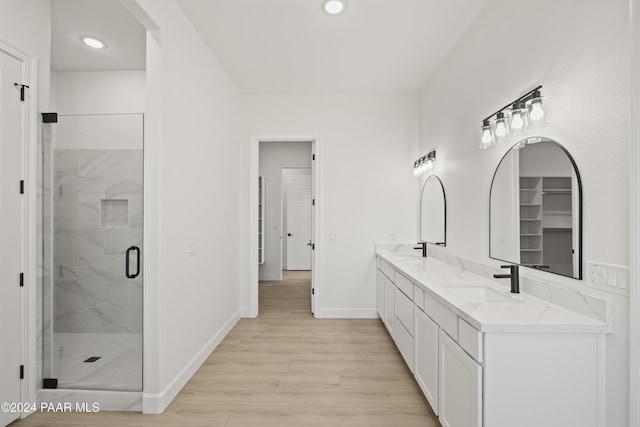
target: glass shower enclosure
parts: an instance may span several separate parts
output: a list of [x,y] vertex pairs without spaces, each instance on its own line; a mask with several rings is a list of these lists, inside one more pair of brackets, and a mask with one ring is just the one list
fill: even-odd
[[43,266],[42,277],[42,363],[43,388],[133,391],[142,391],[142,332],[143,285],[142,262],[143,222],[143,114],[113,114],[109,115],[57,115],[57,122],[43,124],[42,203]]

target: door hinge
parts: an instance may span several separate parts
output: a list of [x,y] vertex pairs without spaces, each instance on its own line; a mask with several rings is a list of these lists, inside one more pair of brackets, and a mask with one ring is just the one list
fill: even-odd
[[24,273],[20,273],[19,280],[19,286],[22,287],[24,286]]
[[315,250],[315,244],[312,244],[312,250]]
[[312,199],[312,205],[315,206],[315,199]]
[[315,290],[316,289],[312,288],[312,295],[315,295]]
[[24,194],[24,180],[21,180],[20,183],[20,194]]
[[20,365],[20,379],[24,379],[24,365]]
[[20,98],[21,102],[24,102],[25,98],[25,88],[29,88],[29,86],[24,84],[14,83],[14,86],[19,87],[20,87]]
[[315,160],[315,154],[312,154],[312,160]]

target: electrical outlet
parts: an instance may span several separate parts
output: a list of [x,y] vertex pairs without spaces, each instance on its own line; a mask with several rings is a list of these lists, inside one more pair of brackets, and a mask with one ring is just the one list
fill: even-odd
[[189,241],[187,241],[187,257],[191,257],[195,256],[195,241],[191,240]]
[[587,262],[586,286],[618,294],[628,295],[629,272],[629,268],[621,266]]
[[336,242],[336,233],[334,232],[330,232],[330,234],[329,238],[330,242]]

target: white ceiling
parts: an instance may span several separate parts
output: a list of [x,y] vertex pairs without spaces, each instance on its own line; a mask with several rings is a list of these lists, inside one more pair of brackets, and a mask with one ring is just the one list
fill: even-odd
[[242,93],[294,93],[419,91],[428,79],[486,4],[488,0],[349,0],[346,12],[337,16],[330,16],[322,11],[323,0],[177,0],[186,14]]
[[[51,0],[51,35],[51,67],[57,71],[135,70],[145,68],[145,55],[146,31],[130,13],[116,0]],[[100,50],[92,49],[84,45],[80,40],[80,36],[93,36],[107,43],[108,48]]]
[[[330,16],[322,11],[322,0],[177,0],[186,14],[242,93],[397,92],[415,92],[421,88],[489,0],[349,0],[346,12],[338,16]],[[121,5],[118,0],[52,0],[52,68],[59,71],[120,70],[145,69],[145,30]],[[92,35],[106,42],[109,48],[102,50],[90,49],[79,42],[82,35]]]

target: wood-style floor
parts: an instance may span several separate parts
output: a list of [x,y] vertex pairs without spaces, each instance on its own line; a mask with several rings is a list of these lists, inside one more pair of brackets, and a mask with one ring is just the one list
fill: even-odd
[[436,427],[440,425],[380,320],[374,319],[358,320],[314,319],[310,312],[310,272],[285,272],[282,282],[264,282],[260,284],[259,318],[255,319],[241,319],[238,323],[162,415],[119,412],[102,412],[91,414],[36,414],[14,423],[10,427],[33,426],[273,426],[411,426]]

